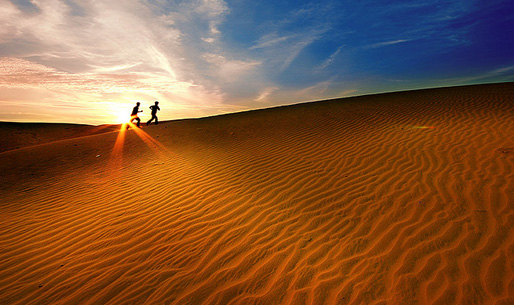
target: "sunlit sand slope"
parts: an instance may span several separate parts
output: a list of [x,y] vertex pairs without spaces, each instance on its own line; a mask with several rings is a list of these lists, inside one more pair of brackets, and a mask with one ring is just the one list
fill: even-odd
[[298,105],[195,120],[176,121],[142,129],[148,136],[134,130],[72,139],[1,153],[0,254],[0,304],[514,304],[514,83],[403,92]]

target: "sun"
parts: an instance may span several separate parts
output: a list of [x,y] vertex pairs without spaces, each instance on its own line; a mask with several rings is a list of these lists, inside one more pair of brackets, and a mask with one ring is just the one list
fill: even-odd
[[116,122],[119,124],[123,124],[128,123],[129,119],[130,121],[130,115],[129,117],[126,113],[120,112],[116,114]]
[[113,115],[116,122],[116,123],[121,124],[128,123],[130,119],[130,115],[125,111],[118,110],[120,111],[116,111]]

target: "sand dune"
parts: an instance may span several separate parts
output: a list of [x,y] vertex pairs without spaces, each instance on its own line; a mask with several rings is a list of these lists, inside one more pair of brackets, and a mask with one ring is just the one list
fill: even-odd
[[514,83],[505,83],[381,94],[297,105],[194,120],[173,121],[142,129],[98,134],[1,152],[0,293],[1,304],[514,304]]
[[4,140],[1,147],[0,145],[0,152],[41,144],[48,143],[60,140],[114,131],[119,128],[114,125],[108,125],[94,126],[74,124],[60,124],[38,123],[20,123],[0,122],[0,138]]

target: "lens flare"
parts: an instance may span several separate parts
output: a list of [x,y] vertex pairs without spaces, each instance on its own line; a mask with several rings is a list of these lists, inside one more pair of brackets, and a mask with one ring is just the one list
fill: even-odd
[[112,150],[110,158],[109,167],[113,172],[116,172],[123,167],[123,150],[127,132],[132,131],[157,155],[160,160],[163,160],[168,158],[172,155],[170,150],[162,144],[153,138],[141,129],[131,122],[120,124],[120,128]]

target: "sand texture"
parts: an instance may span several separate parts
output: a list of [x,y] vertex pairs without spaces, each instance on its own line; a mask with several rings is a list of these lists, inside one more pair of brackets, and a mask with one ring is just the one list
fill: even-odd
[[73,138],[0,152],[0,237],[0,304],[439,304],[514,304],[514,83],[506,83],[391,93],[312,103],[192,120],[171,121],[154,126]]

